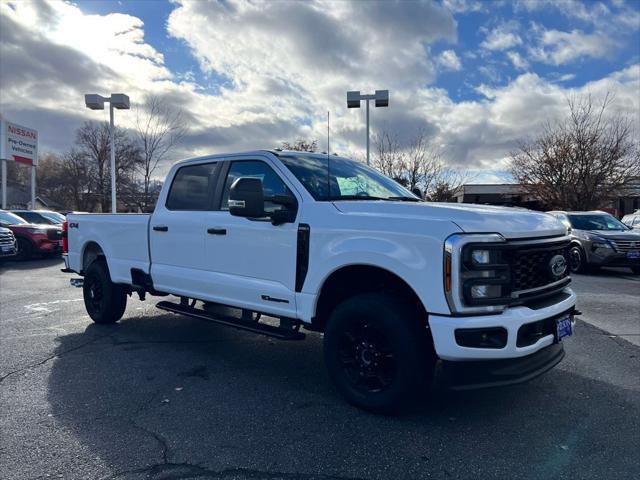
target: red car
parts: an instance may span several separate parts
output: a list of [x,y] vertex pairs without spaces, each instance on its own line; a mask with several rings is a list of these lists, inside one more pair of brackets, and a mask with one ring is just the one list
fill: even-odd
[[62,231],[60,226],[51,225],[33,224],[29,223],[20,217],[10,212],[0,210],[0,226],[10,229],[16,238],[18,246],[18,251],[17,258],[22,259],[27,259],[35,255],[48,256],[61,254],[62,250],[61,242],[62,238]]

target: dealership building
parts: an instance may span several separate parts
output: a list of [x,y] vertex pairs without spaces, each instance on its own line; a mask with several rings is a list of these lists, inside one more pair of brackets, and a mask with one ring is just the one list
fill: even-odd
[[[521,184],[465,184],[458,189],[454,195],[455,201],[459,203],[468,203],[520,207],[543,211],[548,209],[543,200],[528,193],[525,187]],[[634,180],[620,196],[614,199],[603,209],[619,217],[640,209],[640,178]]]

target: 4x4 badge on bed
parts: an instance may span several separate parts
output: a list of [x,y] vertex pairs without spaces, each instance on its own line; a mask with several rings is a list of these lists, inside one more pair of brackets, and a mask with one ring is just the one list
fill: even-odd
[[567,263],[565,257],[562,255],[556,255],[551,258],[549,264],[549,268],[551,273],[555,278],[559,278],[563,276],[566,271],[567,267]]

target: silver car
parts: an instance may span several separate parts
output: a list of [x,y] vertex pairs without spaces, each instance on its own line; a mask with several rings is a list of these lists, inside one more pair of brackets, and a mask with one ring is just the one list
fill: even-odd
[[572,272],[582,272],[604,266],[619,267],[628,267],[636,274],[640,274],[640,231],[633,230],[609,214],[601,211],[579,212],[553,211],[548,213],[562,221],[568,228],[571,238],[569,258],[570,267]]
[[0,259],[16,255],[17,251],[17,243],[12,231],[9,229],[0,226]]
[[621,221],[625,224],[633,229],[640,230],[640,210],[636,210],[634,213],[630,214],[624,216]]

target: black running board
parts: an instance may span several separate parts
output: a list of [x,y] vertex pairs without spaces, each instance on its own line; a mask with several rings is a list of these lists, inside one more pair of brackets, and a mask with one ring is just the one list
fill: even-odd
[[262,323],[255,321],[248,321],[235,318],[230,316],[218,315],[213,315],[201,309],[166,301],[162,301],[156,304],[157,308],[174,313],[209,321],[243,330],[245,330],[284,340],[303,340],[306,334],[290,329],[285,329]]

